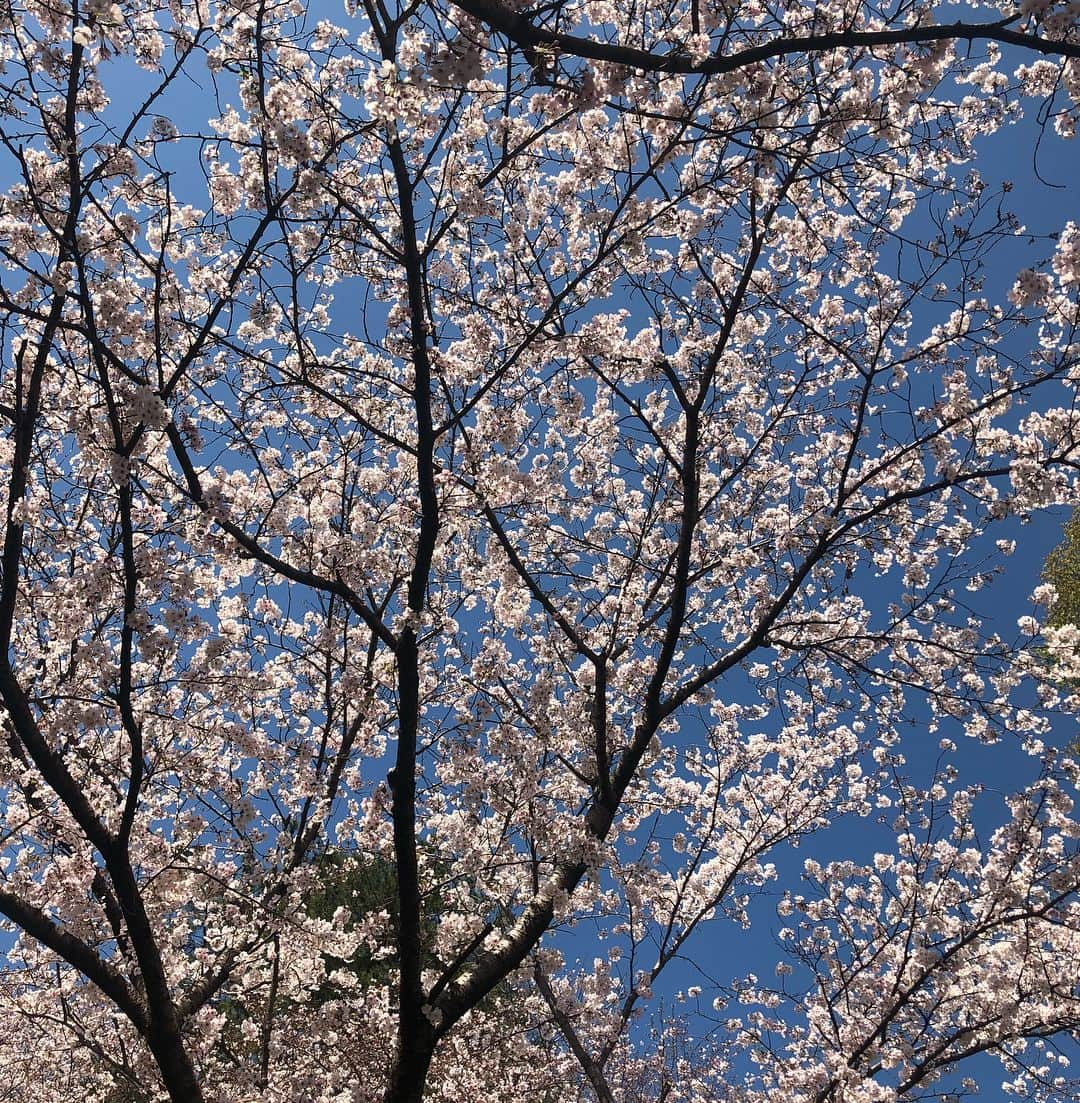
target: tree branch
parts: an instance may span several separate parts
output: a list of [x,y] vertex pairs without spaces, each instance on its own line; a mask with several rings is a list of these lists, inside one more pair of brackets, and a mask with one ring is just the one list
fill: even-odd
[[531,58],[537,49],[556,50],[562,54],[612,63],[649,72],[708,76],[729,73],[748,66],[782,56],[817,53],[838,49],[863,49],[894,45],[913,44],[919,45],[948,40],[993,41],[1042,53],[1080,59],[1080,43],[1045,39],[1037,35],[1010,29],[1019,17],[1015,16],[987,23],[957,21],[949,24],[909,27],[895,30],[829,32],[773,41],[722,56],[714,55],[698,63],[684,52],[659,53],[639,48],[603,42],[548,30],[535,25],[526,16],[510,10],[495,0],[454,0],[456,6],[521,47]]
[[127,981],[118,971],[81,940],[58,925],[39,909],[6,890],[0,890],[0,912],[34,938],[57,954],[67,963],[87,977],[107,996],[111,999],[140,1032],[145,1032],[147,1025],[146,1012]]

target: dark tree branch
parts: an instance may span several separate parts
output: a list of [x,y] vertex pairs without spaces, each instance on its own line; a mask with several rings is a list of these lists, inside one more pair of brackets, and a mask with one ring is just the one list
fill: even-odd
[[696,62],[685,52],[659,53],[629,46],[612,44],[554,31],[535,25],[524,15],[507,8],[495,0],[453,0],[456,6],[521,47],[530,58],[539,50],[556,50],[562,54],[612,63],[649,72],[708,76],[719,75],[782,56],[819,53],[837,49],[866,49],[903,44],[922,45],[943,40],[993,41],[1045,54],[1080,59],[1080,43],[1049,39],[1010,28],[1020,16],[984,23],[958,21],[951,24],[927,25],[880,31],[841,31],[782,39]]
[[145,1032],[147,1025],[147,1012],[129,984],[119,972],[84,942],[57,924],[42,911],[8,890],[0,890],[0,912],[34,938],[53,951],[63,960],[91,980],[105,995],[109,997],[140,1032]]

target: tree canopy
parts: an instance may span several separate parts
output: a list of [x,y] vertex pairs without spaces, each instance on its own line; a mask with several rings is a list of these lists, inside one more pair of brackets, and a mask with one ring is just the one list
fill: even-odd
[[1080,519],[1074,514],[1063,528],[1063,538],[1048,555],[1043,570],[1043,580],[1054,587],[1055,593],[1046,622],[1049,627],[1058,628],[1063,626],[1080,624]]
[[[11,931],[0,973],[0,1098],[16,1103],[170,1100],[174,1103],[353,1103],[540,1099],[547,1103],[869,1103],[958,1098],[992,1085],[1031,1103],[1074,1100],[1080,936],[1077,770],[1059,733],[1077,707],[1069,672],[1047,668],[1043,648],[1079,655],[1045,582],[1017,630],[992,624],[980,600],[1032,511],[1078,504],[1080,226],[1024,206],[981,156],[983,142],[1029,113],[1041,148],[1073,138],[1080,110],[1080,20],[1075,3],[897,4],[440,0],[197,0],[0,1],[0,705],[0,911]],[[1009,790],[968,767],[989,746]]]

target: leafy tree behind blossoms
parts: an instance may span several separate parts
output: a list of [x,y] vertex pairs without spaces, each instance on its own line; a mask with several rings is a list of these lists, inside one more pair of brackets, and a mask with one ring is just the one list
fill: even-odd
[[[1080,227],[1025,241],[1007,188],[978,175],[977,142],[1032,108],[1049,143],[1072,137],[1080,110],[1078,7],[1044,0],[949,9],[916,0],[817,3],[363,0],[343,10],[297,0],[4,2],[0,8],[0,471],[5,489],[0,576],[0,909],[11,928],[0,984],[2,1098],[16,1103],[480,1100],[868,1103],[967,1096],[984,1083],[1030,1101],[1074,1099],[1067,1039],[1080,1025],[1076,764],[1052,750],[1051,721],[1073,707],[1066,678],[1041,682],[1035,618],[1007,638],[987,630],[972,603],[1029,511],[1076,502]],[[991,742],[1032,768],[1005,802],[963,773],[965,749]]]

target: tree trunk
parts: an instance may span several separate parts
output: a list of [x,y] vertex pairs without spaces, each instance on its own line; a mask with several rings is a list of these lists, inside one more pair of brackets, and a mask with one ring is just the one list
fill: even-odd
[[151,1050],[159,1067],[165,1085],[172,1103],[203,1103],[204,1097],[193,1065],[183,1045],[178,1030],[162,1025],[152,1027],[152,1036],[148,1039]]
[[432,1057],[431,1049],[421,1052],[398,1052],[384,1099],[385,1103],[421,1103],[424,1095],[427,1076]]

